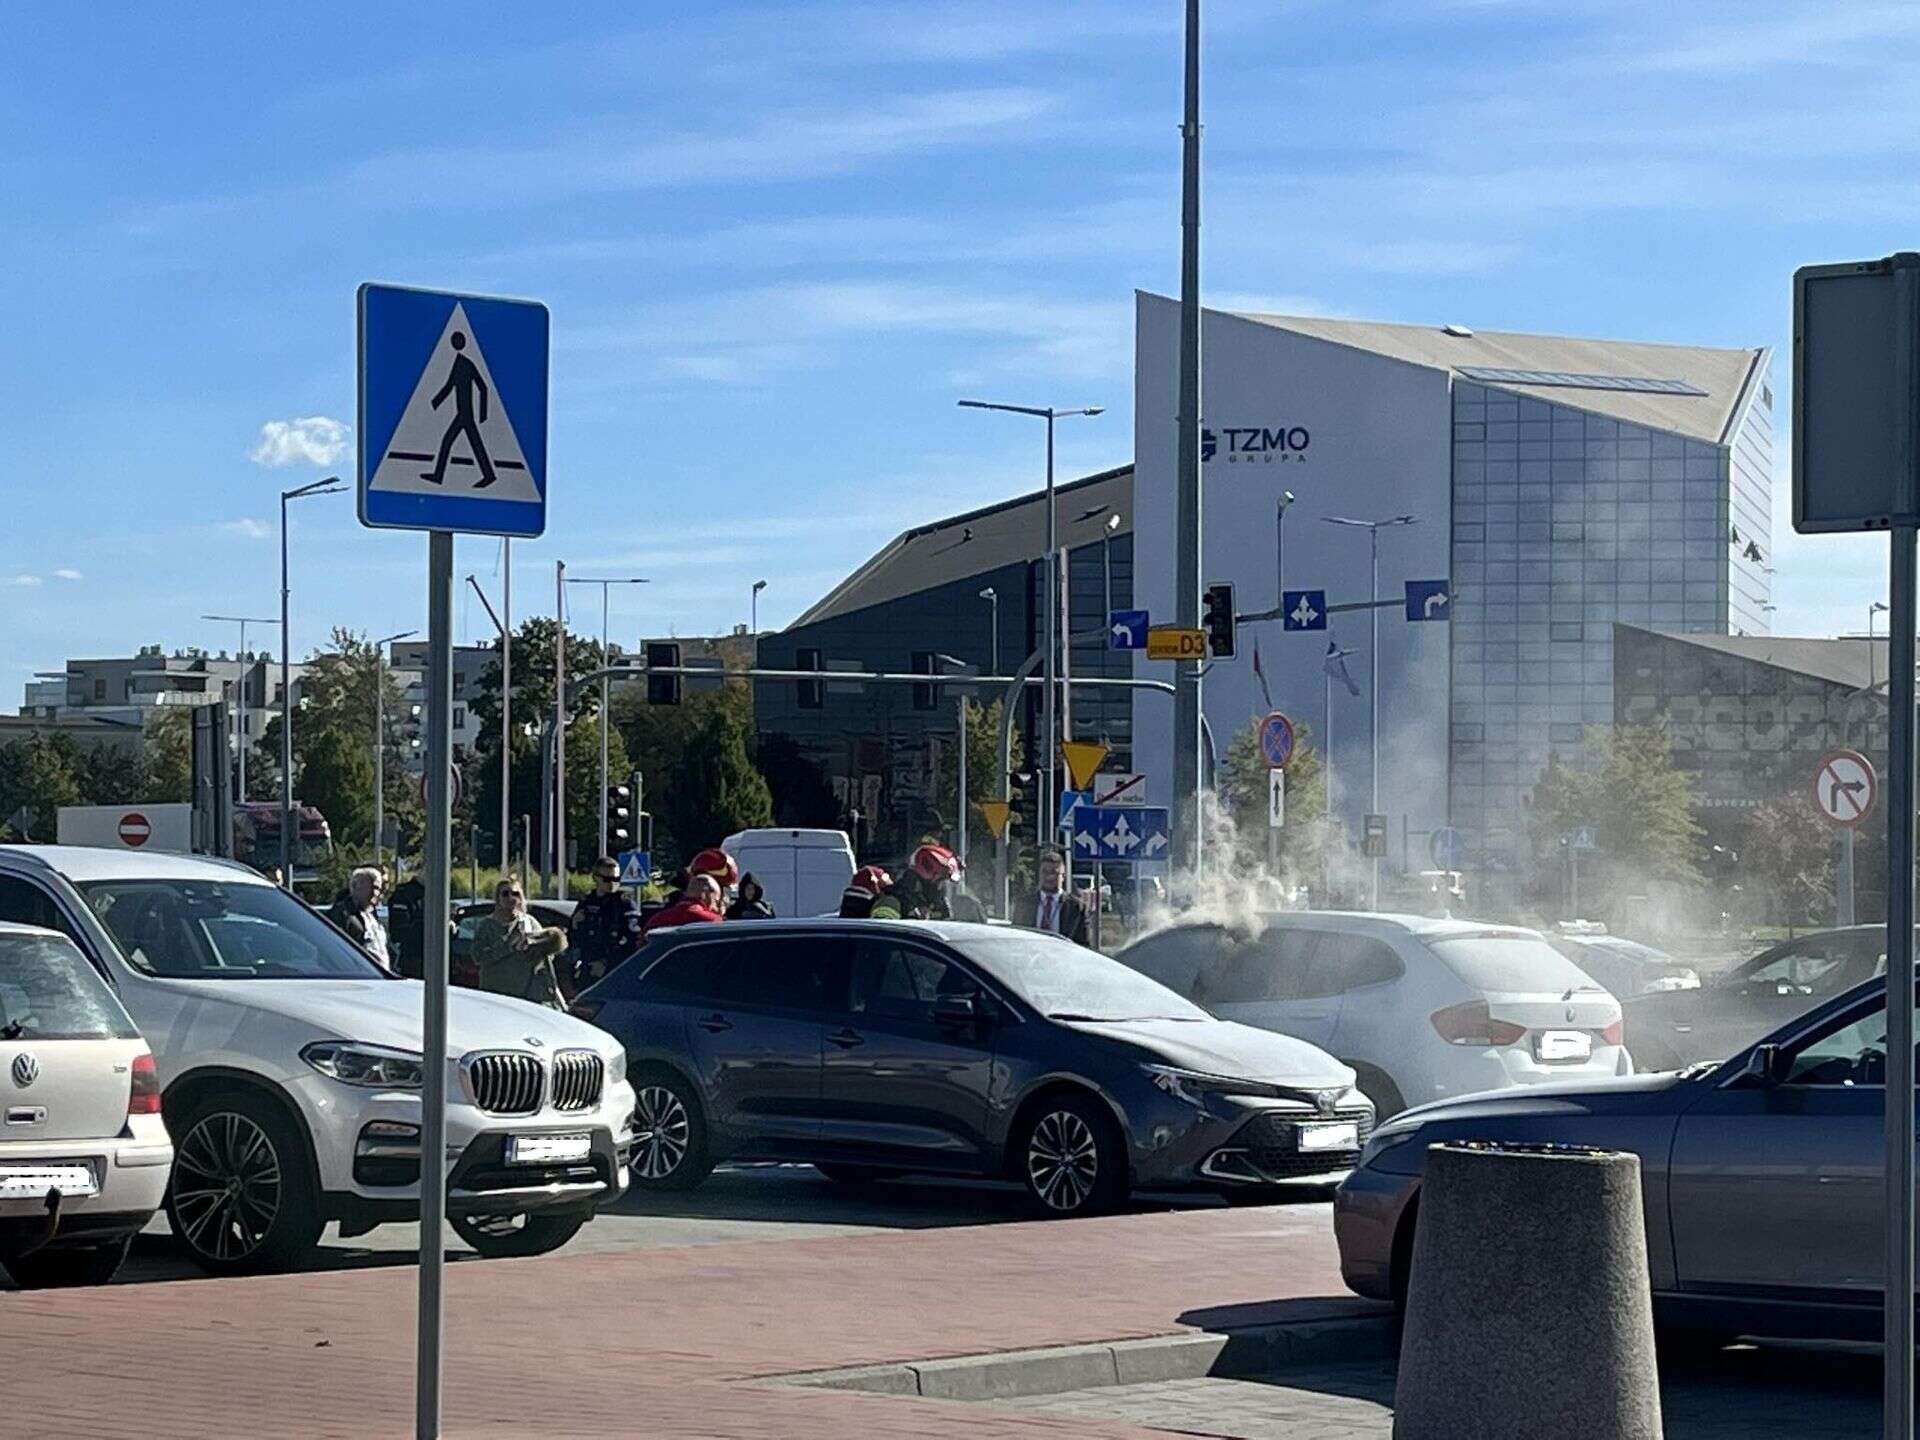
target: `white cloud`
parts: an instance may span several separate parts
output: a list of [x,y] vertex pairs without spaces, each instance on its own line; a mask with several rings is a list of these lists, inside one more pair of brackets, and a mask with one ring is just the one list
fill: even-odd
[[41,577],[35,574],[27,573],[19,573],[12,576],[6,583],[12,586],[28,588],[40,586],[43,582]]
[[273,532],[268,524],[260,520],[248,517],[244,517],[222,523],[220,528],[227,533],[251,540],[264,540],[270,538]]
[[72,567],[62,567],[56,569],[52,572],[55,578],[66,581],[79,581],[84,578],[82,572]]
[[256,464],[272,468],[301,464],[323,466],[335,463],[347,452],[350,429],[344,423],[324,416],[313,416],[284,421],[269,421],[262,425],[259,442],[248,453],[248,458]]

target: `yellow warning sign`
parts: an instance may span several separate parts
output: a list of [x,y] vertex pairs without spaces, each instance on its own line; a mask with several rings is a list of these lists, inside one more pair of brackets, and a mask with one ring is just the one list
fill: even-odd
[[978,803],[977,808],[996,839],[1004,838],[1012,813],[1012,806],[1006,801],[986,801]]
[[1083,790],[1088,787],[1093,776],[1109,753],[1109,747],[1104,743],[1063,741],[1060,746],[1062,757],[1067,766],[1074,790]]

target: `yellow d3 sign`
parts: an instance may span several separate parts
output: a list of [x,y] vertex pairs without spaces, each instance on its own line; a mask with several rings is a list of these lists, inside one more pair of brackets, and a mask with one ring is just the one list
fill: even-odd
[[1207,651],[1205,632],[1198,628],[1184,628],[1173,626],[1156,626],[1149,629],[1147,637],[1147,657],[1151,660],[1205,660]]
[[1109,753],[1109,747],[1103,743],[1062,741],[1060,747],[1074,790],[1083,790],[1087,788],[1094,774]]
[[1004,838],[1012,813],[1012,806],[1006,801],[987,801],[978,803],[977,807],[992,833],[996,839]]

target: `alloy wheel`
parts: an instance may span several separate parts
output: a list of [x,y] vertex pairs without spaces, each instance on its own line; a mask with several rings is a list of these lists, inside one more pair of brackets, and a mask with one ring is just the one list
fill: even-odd
[[1081,1208],[1094,1193],[1099,1169],[1098,1143],[1092,1129],[1082,1117],[1065,1109],[1047,1113],[1035,1126],[1028,1147],[1027,1167],[1030,1184],[1043,1203],[1050,1209],[1067,1213]]
[[646,1180],[661,1180],[673,1174],[686,1158],[691,1140],[691,1124],[685,1104],[672,1089],[658,1085],[645,1087],[639,1092],[635,1112],[635,1144],[631,1165]]
[[188,1246],[219,1261],[242,1261],[263,1245],[282,1209],[283,1187],[281,1163],[270,1136],[248,1116],[223,1110],[203,1117],[189,1130],[176,1151],[173,1185],[174,1211]]

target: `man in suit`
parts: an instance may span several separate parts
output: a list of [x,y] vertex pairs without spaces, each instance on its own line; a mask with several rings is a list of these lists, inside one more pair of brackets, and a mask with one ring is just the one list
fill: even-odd
[[1058,934],[1074,943],[1091,948],[1089,917],[1084,906],[1066,890],[1066,863],[1064,853],[1057,848],[1047,847],[1041,851],[1038,862],[1038,890],[1029,904],[1022,906],[1012,917],[1017,924]]

